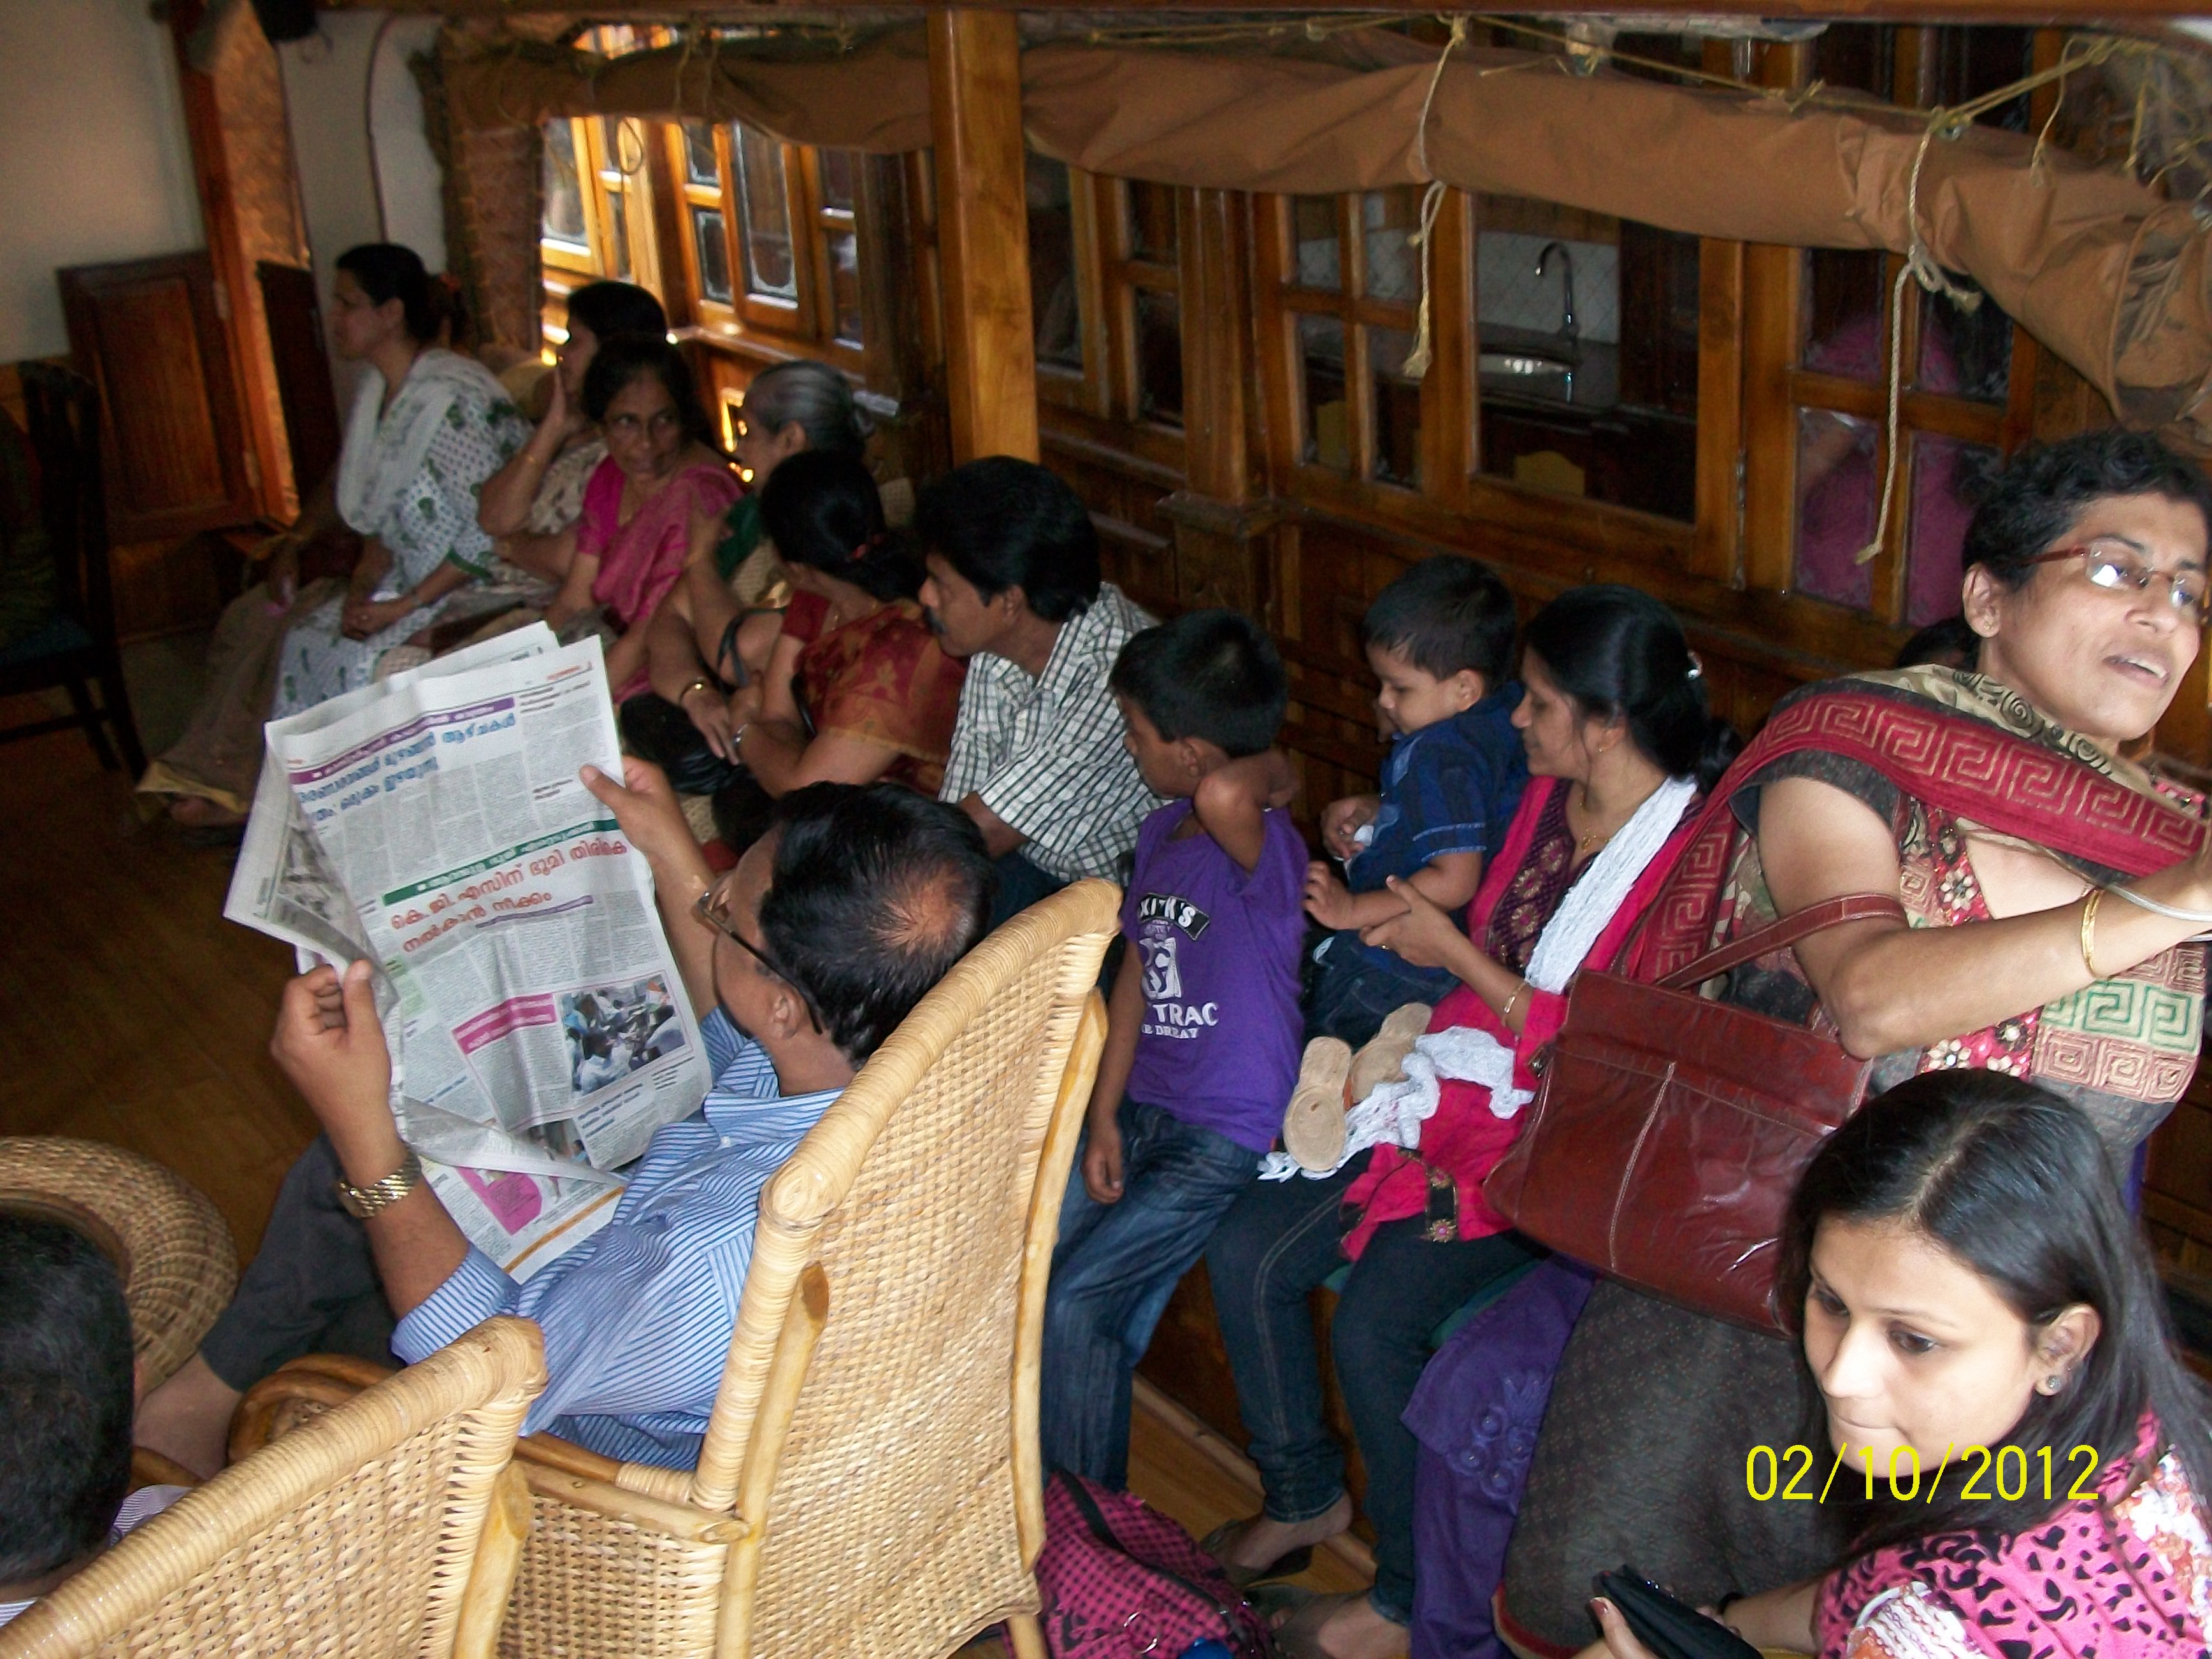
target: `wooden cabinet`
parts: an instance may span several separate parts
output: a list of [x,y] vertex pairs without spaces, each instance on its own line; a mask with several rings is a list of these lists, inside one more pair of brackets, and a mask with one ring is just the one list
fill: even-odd
[[252,522],[258,509],[239,416],[223,311],[209,255],[204,251],[138,261],[66,269],[58,273],[72,350],[77,367],[100,387],[107,514],[111,538],[117,544],[176,538]]

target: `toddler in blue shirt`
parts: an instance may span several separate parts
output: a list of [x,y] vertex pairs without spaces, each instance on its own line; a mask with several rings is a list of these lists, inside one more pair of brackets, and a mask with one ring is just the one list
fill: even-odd
[[1379,793],[1334,800],[1321,817],[1326,849],[1345,865],[1343,880],[1322,860],[1310,864],[1304,894],[1307,912],[1330,933],[1315,951],[1307,977],[1305,1036],[1339,1037],[1356,1049],[1371,1038],[1390,1012],[1407,1003],[1433,1003],[1456,982],[1447,970],[1414,967],[1384,947],[1363,943],[1358,931],[1405,913],[1406,905],[1387,890],[1389,878],[1406,879],[1441,908],[1459,914],[1478,890],[1486,854],[1510,819],[1528,777],[1525,749],[1510,720],[1521,688],[1508,679],[1516,630],[1513,599],[1487,565],[1447,553],[1413,565],[1377,594],[1363,619],[1364,649],[1379,683],[1376,711],[1396,736],[1382,770]]

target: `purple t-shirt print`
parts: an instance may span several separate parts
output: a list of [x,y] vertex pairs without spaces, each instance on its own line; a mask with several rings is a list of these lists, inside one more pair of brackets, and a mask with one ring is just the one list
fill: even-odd
[[1300,1030],[1298,966],[1304,927],[1301,894],[1309,852],[1286,811],[1267,811],[1261,856],[1249,876],[1208,835],[1173,836],[1194,807],[1182,799],[1150,813],[1140,831],[1121,924],[1140,969],[1145,1007],[1127,1095],[1261,1153],[1273,1146],[1297,1072]]

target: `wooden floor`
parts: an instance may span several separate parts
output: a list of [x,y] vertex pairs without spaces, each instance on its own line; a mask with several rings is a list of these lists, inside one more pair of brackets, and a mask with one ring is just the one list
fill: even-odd
[[[265,1048],[278,991],[292,967],[288,949],[221,917],[233,856],[228,849],[193,848],[135,814],[127,780],[100,769],[81,736],[63,732],[0,747],[0,823],[7,825],[10,854],[0,863],[0,902],[17,919],[0,961],[0,1073],[11,1085],[0,1099],[0,1133],[65,1134],[123,1145],[170,1166],[207,1193],[226,1216],[243,1259],[252,1254],[281,1176],[315,1133],[313,1118],[277,1072]],[[1140,1382],[1132,1453],[1132,1487],[1196,1535],[1258,1508],[1257,1478],[1231,1449]],[[1353,1589],[1372,1576],[1364,1550],[1355,1543],[1322,1553],[1299,1583],[1321,1590]],[[0,726],[47,712],[24,700],[0,700]],[[166,734],[147,720],[149,749]],[[987,1640],[970,1653],[999,1651]]]
[[[0,747],[0,814],[9,847],[0,864],[0,906],[15,917],[0,963],[0,1133],[64,1134],[121,1144],[173,1167],[209,1194],[228,1221],[242,1255],[252,1253],[280,1176],[314,1133],[313,1118],[279,1075],[266,1050],[277,992],[291,967],[287,948],[221,918],[233,856],[229,850],[186,848],[161,828],[140,823],[124,775],[100,770],[82,736],[64,732]],[[0,726],[45,712],[27,700],[0,701]]]

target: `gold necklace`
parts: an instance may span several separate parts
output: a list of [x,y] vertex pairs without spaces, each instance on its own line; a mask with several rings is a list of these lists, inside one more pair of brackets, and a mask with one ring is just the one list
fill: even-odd
[[[1610,839],[1615,830],[1593,830],[1578,837],[1577,844],[1577,855],[1578,859],[1587,856],[1596,848]],[[1589,811],[1586,786],[1580,786],[1578,789],[1583,803],[1583,810],[1586,814]]]

